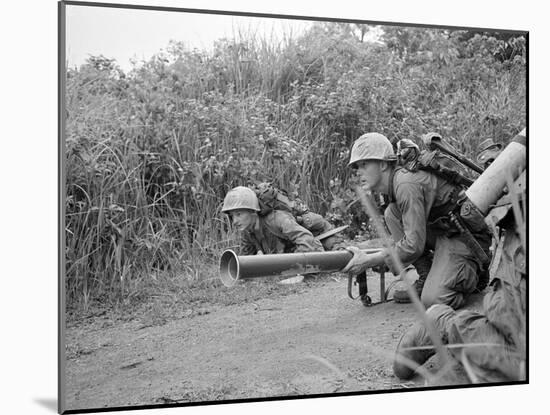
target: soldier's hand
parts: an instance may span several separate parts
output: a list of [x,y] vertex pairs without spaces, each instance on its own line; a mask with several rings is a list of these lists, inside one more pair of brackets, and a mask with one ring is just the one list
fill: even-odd
[[365,253],[358,248],[353,246],[350,246],[345,249],[353,254],[352,258],[341,272],[348,273],[354,275],[356,275],[366,270],[369,266],[369,254]]

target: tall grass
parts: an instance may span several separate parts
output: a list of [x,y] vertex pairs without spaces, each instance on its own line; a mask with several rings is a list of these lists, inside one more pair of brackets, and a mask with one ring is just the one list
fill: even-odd
[[[96,299],[116,301],[141,298],[148,283],[158,273],[167,273],[171,278],[202,279],[206,263],[210,270],[222,250],[236,244],[235,237],[219,209],[224,196],[231,187],[267,180],[301,198],[321,214],[334,214],[335,199],[343,202],[339,206],[351,206],[353,194],[348,185],[351,178],[346,166],[352,141],[366,131],[380,131],[392,139],[408,137],[415,139],[429,130],[439,131],[472,157],[479,140],[490,136],[499,141],[513,135],[525,125],[525,63],[520,58],[504,63],[493,59],[492,40],[475,38],[463,43],[441,31],[430,32],[425,49],[415,54],[401,55],[387,43],[369,44],[332,24],[316,25],[301,37],[263,38],[248,30],[237,30],[233,38],[219,41],[212,51],[189,51],[180,43],[172,42],[165,51],[125,74],[110,60],[100,56],[67,73],[66,220],[67,295],[70,305],[86,305]],[[426,54],[435,44],[462,51],[445,60]],[[343,210],[341,220],[350,222],[360,210]]]

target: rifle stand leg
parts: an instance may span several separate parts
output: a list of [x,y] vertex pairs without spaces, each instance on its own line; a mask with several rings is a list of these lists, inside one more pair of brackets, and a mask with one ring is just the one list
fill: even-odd
[[363,305],[368,307],[368,306],[372,305],[372,301],[368,293],[367,279],[366,272],[365,272],[358,274],[356,277],[356,281],[358,285],[359,289],[359,294],[361,301]]
[[385,289],[385,273],[386,272],[382,271],[380,273],[380,300],[381,302],[385,302],[387,301]]

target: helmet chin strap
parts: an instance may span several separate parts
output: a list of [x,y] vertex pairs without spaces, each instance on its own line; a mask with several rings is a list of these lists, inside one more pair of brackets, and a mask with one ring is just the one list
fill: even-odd
[[393,165],[389,163],[387,163],[388,168],[383,170],[382,173],[380,190],[377,191],[380,193],[389,194],[390,190],[390,185],[393,178],[393,174],[395,170]]
[[393,167],[389,173],[388,180],[388,182],[385,188],[390,202],[395,202],[395,195],[393,185],[394,176],[396,172],[399,169],[395,166],[393,166]]
[[259,231],[260,229],[259,216],[256,212],[254,213],[255,217],[254,223],[252,227],[252,229],[255,231]]

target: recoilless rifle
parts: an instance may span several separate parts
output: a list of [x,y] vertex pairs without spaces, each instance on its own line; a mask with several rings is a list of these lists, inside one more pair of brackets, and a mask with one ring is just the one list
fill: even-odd
[[[223,284],[228,287],[232,287],[240,280],[246,280],[258,278],[289,277],[301,275],[336,272],[342,270],[354,255],[349,251],[345,250],[318,252],[253,255],[239,256],[232,250],[225,250],[220,260],[220,276]],[[376,268],[380,275],[380,302],[373,303],[368,293],[365,271],[357,276],[355,282],[359,287],[359,297],[365,306],[370,306],[388,301],[387,295],[391,286],[386,289],[385,284],[385,268]],[[357,298],[352,295],[352,276],[348,276],[348,296],[353,299]],[[379,252],[382,248],[361,249],[366,253],[372,253]]]
[[[352,253],[346,250],[322,252],[277,254],[242,256],[238,256],[233,250],[226,250],[222,255],[220,262],[220,276],[224,285],[228,287],[234,286],[238,280],[244,280],[265,277],[291,276],[341,271],[353,257]],[[504,191],[508,179],[515,180],[526,167],[526,128],[516,135],[494,162],[485,171],[480,167],[460,154],[448,148],[438,134],[428,134],[424,137],[424,141],[428,148],[442,151],[453,157],[481,175],[465,190],[465,195],[481,216],[485,216],[494,201],[498,199]],[[374,305],[368,293],[366,281],[366,272],[357,276],[355,281],[359,288],[359,296],[365,306]],[[380,274],[380,302],[388,301],[387,294],[392,285],[385,289],[385,268],[376,269]],[[352,291],[352,276],[348,281],[348,296],[353,299]],[[379,252],[381,248],[363,249],[367,253]],[[330,231],[330,235],[338,232],[342,229]],[[329,236],[321,235],[318,239]]]

